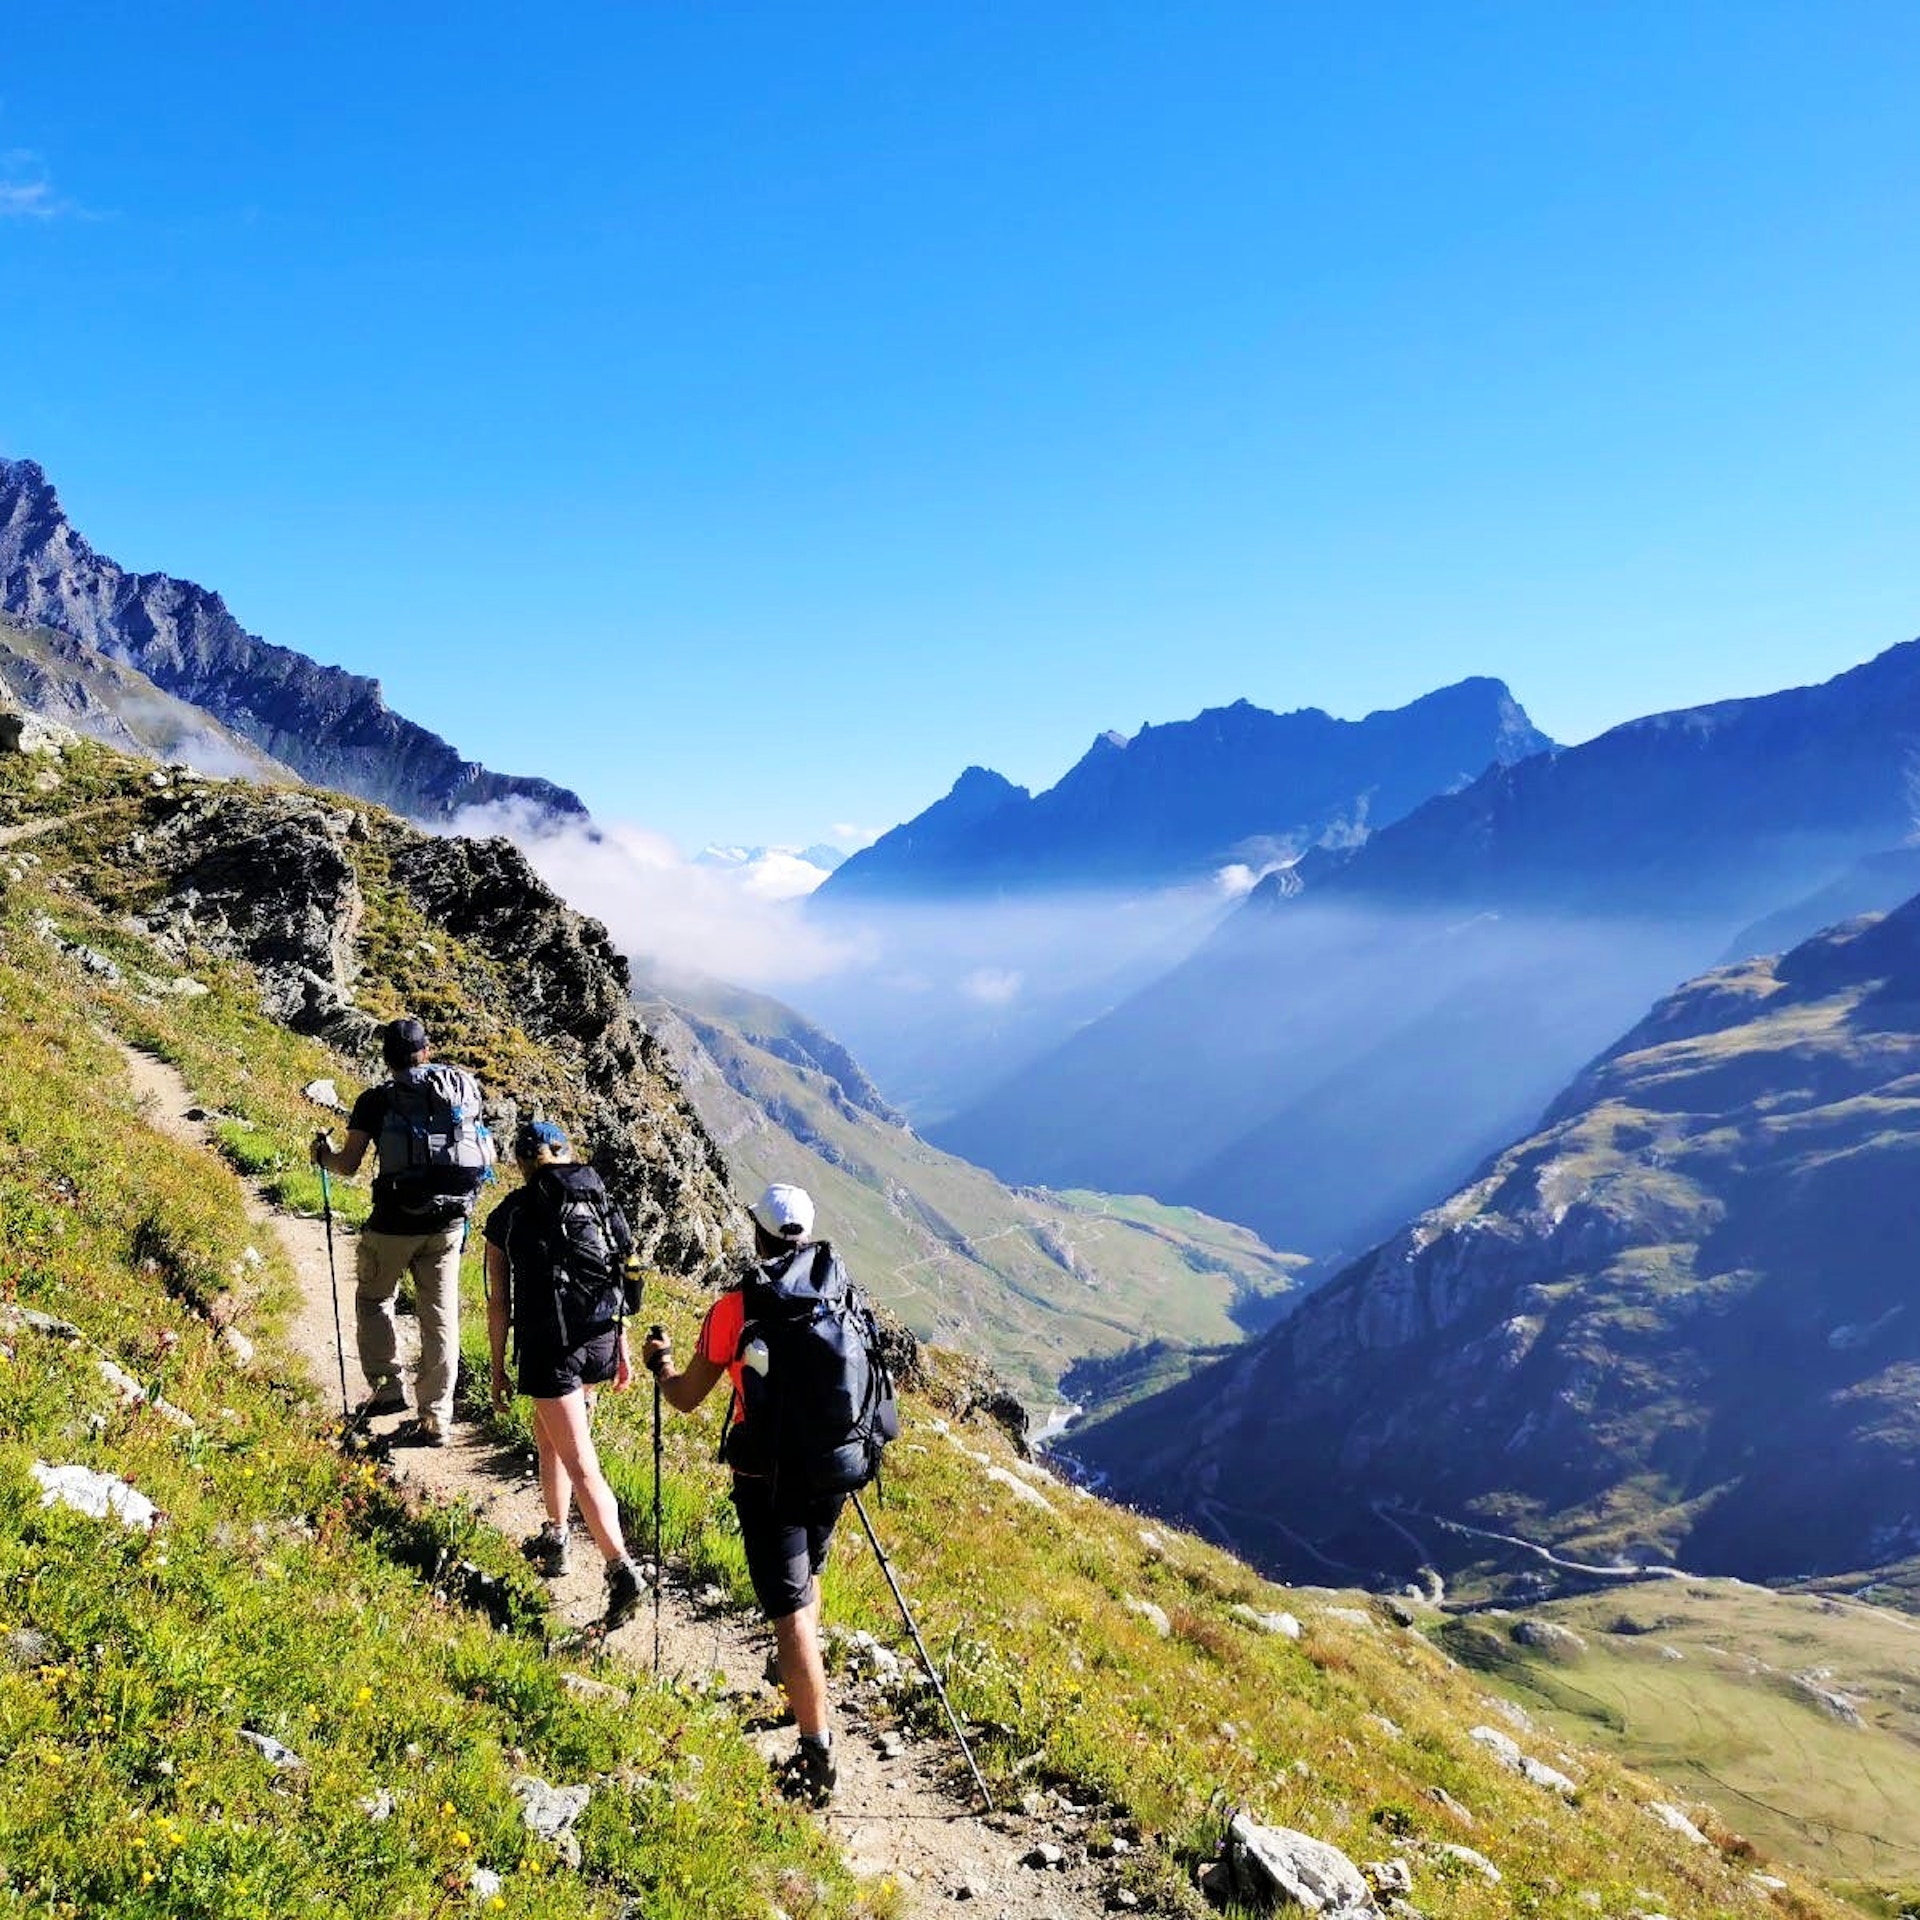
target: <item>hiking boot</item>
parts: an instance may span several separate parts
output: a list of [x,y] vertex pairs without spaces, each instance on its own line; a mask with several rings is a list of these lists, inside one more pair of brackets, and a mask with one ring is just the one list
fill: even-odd
[[779,1770],[778,1781],[783,1794],[817,1808],[825,1807],[831,1799],[837,1780],[837,1763],[832,1749],[802,1736],[793,1753]]
[[603,1624],[609,1634],[631,1617],[640,1604],[643,1586],[639,1572],[631,1560],[623,1558],[608,1565],[606,1574],[607,1600]]
[[521,1551],[540,1577],[547,1580],[557,1580],[569,1571],[569,1536],[550,1520],[543,1522],[538,1532],[522,1542]]
[[448,1436],[439,1419],[431,1414],[423,1414],[402,1424],[391,1436],[391,1445],[406,1447],[420,1446],[442,1448],[448,1444]]
[[377,1416],[405,1410],[407,1403],[406,1392],[398,1380],[388,1379],[375,1389],[368,1399],[363,1403],[362,1412],[368,1416]]

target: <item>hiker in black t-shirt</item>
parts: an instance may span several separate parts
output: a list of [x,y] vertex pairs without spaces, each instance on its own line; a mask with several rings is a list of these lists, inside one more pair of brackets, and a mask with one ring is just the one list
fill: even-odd
[[509,1398],[507,1339],[512,1330],[521,1392],[531,1397],[545,1522],[522,1548],[542,1576],[556,1579],[568,1569],[570,1507],[575,1503],[605,1562],[607,1587],[606,1627],[617,1627],[638,1606],[642,1578],[626,1552],[615,1498],[602,1473],[589,1423],[591,1388],[605,1383],[624,1389],[632,1375],[625,1325],[625,1269],[633,1247],[632,1231],[591,1167],[576,1163],[565,1131],[553,1121],[523,1122],[513,1141],[513,1156],[525,1183],[497,1204],[484,1225],[492,1402],[501,1411]]
[[332,1173],[357,1174],[371,1146],[378,1156],[371,1213],[356,1247],[355,1324],[359,1360],[372,1392],[366,1410],[376,1414],[405,1408],[394,1304],[401,1278],[412,1273],[420,1332],[416,1401],[418,1416],[393,1436],[403,1444],[445,1446],[451,1424],[458,1359],[458,1277],[467,1224],[479,1187],[492,1170],[493,1150],[481,1118],[481,1091],[466,1071],[430,1062],[427,1034],[418,1019],[400,1018],[381,1028],[382,1055],[391,1078],[364,1091],[353,1105],[344,1146],[336,1149],[324,1133],[312,1143],[311,1160]]

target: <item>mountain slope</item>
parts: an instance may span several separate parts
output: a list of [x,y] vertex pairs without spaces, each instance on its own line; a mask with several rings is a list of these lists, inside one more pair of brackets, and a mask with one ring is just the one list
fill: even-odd
[[[1699,978],[1668,998],[1561,1095],[1536,1133],[1507,1150],[1471,1184],[1341,1275],[1246,1352],[1077,1440],[1124,1487],[1185,1511],[1208,1512],[1271,1564],[1302,1565],[1316,1553],[1375,1569],[1406,1567],[1416,1540],[1436,1558],[1449,1551],[1438,1521],[1458,1521],[1548,1545],[1573,1562],[1662,1562],[1762,1579],[1868,1569],[1915,1552],[1920,1529],[1911,1492],[1920,1452],[1920,929],[1920,899],[1882,918],[1845,923],[1776,959],[1756,959]],[[1377,1503],[1405,1510],[1393,1521],[1372,1518]]]
[[412,817],[443,820],[465,806],[520,798],[551,814],[582,815],[578,797],[546,780],[500,775],[461,757],[444,740],[387,708],[378,682],[323,665],[243,631],[216,593],[161,573],[133,574],[96,552],[68,521],[43,471],[31,460],[0,461],[0,612],[74,636],[108,657],[136,669],[167,693],[202,708],[311,782],[357,793]]
[[1349,853],[1317,852],[1261,883],[1243,908],[1186,963],[931,1130],[939,1143],[1017,1181],[1124,1186],[1246,1222],[1267,1239],[1330,1260],[1352,1257],[1409,1212],[1430,1204],[1541,1110],[1556,1089],[1659,994],[1723,957],[1744,928],[1909,836],[1920,735],[1920,643],[1910,643],[1824,685],[1638,721],[1587,744],[1490,770],[1464,791],[1435,798]]
[[1078,1358],[1112,1354],[1156,1334],[1194,1345],[1227,1343],[1271,1321],[1301,1259],[1270,1251],[1248,1232],[1185,1210],[1099,1194],[1007,1189],[990,1175],[929,1146],[888,1106],[847,1051],[810,1022],[772,999],[719,985],[643,988],[642,1016],[671,1055],[696,1110],[724,1153],[739,1188],[751,1194],[773,1179],[797,1179],[819,1201],[821,1228],[846,1250],[857,1276],[920,1337],[979,1354],[1036,1404],[1051,1401],[1059,1374]]
[[819,891],[825,902],[1100,886],[1159,886],[1203,878],[1228,861],[1267,864],[1322,842],[1344,843],[1404,814],[1434,793],[1469,781],[1491,763],[1513,761],[1551,747],[1499,680],[1470,679],[1399,708],[1347,723],[1313,708],[1277,715],[1242,701],[1179,723],[1144,727],[1132,738],[1105,733],[1054,787],[1035,796],[978,767],[967,771],[943,800],[846,861]]
[[168,695],[133,668],[105,656],[74,636],[0,615],[0,690],[29,712],[72,727],[91,738],[162,761],[184,762],[207,774],[238,773],[257,780],[294,783],[294,772],[199,708]]

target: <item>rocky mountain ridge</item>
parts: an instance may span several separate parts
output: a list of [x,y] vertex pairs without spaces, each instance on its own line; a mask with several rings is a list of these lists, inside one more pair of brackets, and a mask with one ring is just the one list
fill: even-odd
[[1130,1493],[1203,1516],[1270,1566],[1333,1566],[1404,1575],[1421,1559],[1502,1556],[1496,1536],[1520,1538],[1578,1565],[1683,1567],[1759,1579],[1866,1571],[1920,1549],[1920,1513],[1908,1494],[1920,1461],[1920,1291],[1911,1254],[1920,1229],[1920,898],[1882,917],[1847,922],[1774,959],[1754,959],[1702,976],[1668,997],[1564,1091],[1539,1126],[1451,1197],[1318,1291],[1269,1335],[1177,1388],[1077,1437],[1075,1447]]
[[583,816],[579,797],[545,779],[499,775],[461,756],[443,739],[388,708],[378,682],[313,660],[244,631],[217,593],[162,573],[133,574],[97,552],[71,524],[43,470],[30,460],[0,460],[0,610],[25,622],[53,628],[142,673],[165,692],[201,708],[315,785],[352,791],[412,818],[443,821],[467,806],[518,798],[557,816]]
[[1276,715],[1242,700],[1183,721],[1142,727],[1134,737],[1104,732],[1056,786],[1036,795],[985,768],[970,767],[942,800],[845,861],[819,891],[825,903],[1064,889],[1161,886],[1205,878],[1228,862],[1263,867],[1319,844],[1349,845],[1440,791],[1470,782],[1489,764],[1507,764],[1551,748],[1502,682],[1478,677],[1351,723],[1312,708]]

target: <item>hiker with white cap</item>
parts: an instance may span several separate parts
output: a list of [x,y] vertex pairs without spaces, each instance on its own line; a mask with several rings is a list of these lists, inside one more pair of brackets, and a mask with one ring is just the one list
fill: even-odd
[[349,1115],[345,1145],[337,1149],[324,1131],[311,1144],[310,1159],[326,1172],[355,1175],[372,1146],[378,1154],[370,1217],[357,1239],[355,1321],[359,1360],[372,1392],[364,1411],[377,1415],[405,1408],[394,1304],[402,1277],[412,1274],[420,1335],[415,1418],[392,1436],[398,1444],[445,1446],[452,1422],[458,1355],[459,1266],[469,1219],[480,1188],[491,1175],[496,1155],[483,1118],[480,1086],[468,1071],[429,1059],[428,1035],[419,1020],[402,1016],[380,1028],[382,1056],[390,1078],[362,1092]]
[[799,1731],[798,1747],[782,1771],[786,1791],[821,1806],[831,1797],[837,1775],[819,1636],[819,1582],[836,1522],[849,1495],[873,1477],[881,1447],[897,1427],[873,1312],[826,1241],[813,1241],[814,1205],[802,1187],[775,1182],[753,1210],[757,1264],[706,1313],[692,1361],[676,1372],[665,1336],[648,1337],[642,1356],[669,1405],[691,1413],[724,1377],[735,1395],[722,1455],[733,1470],[732,1487],[750,1579],[775,1634],[778,1671]]

